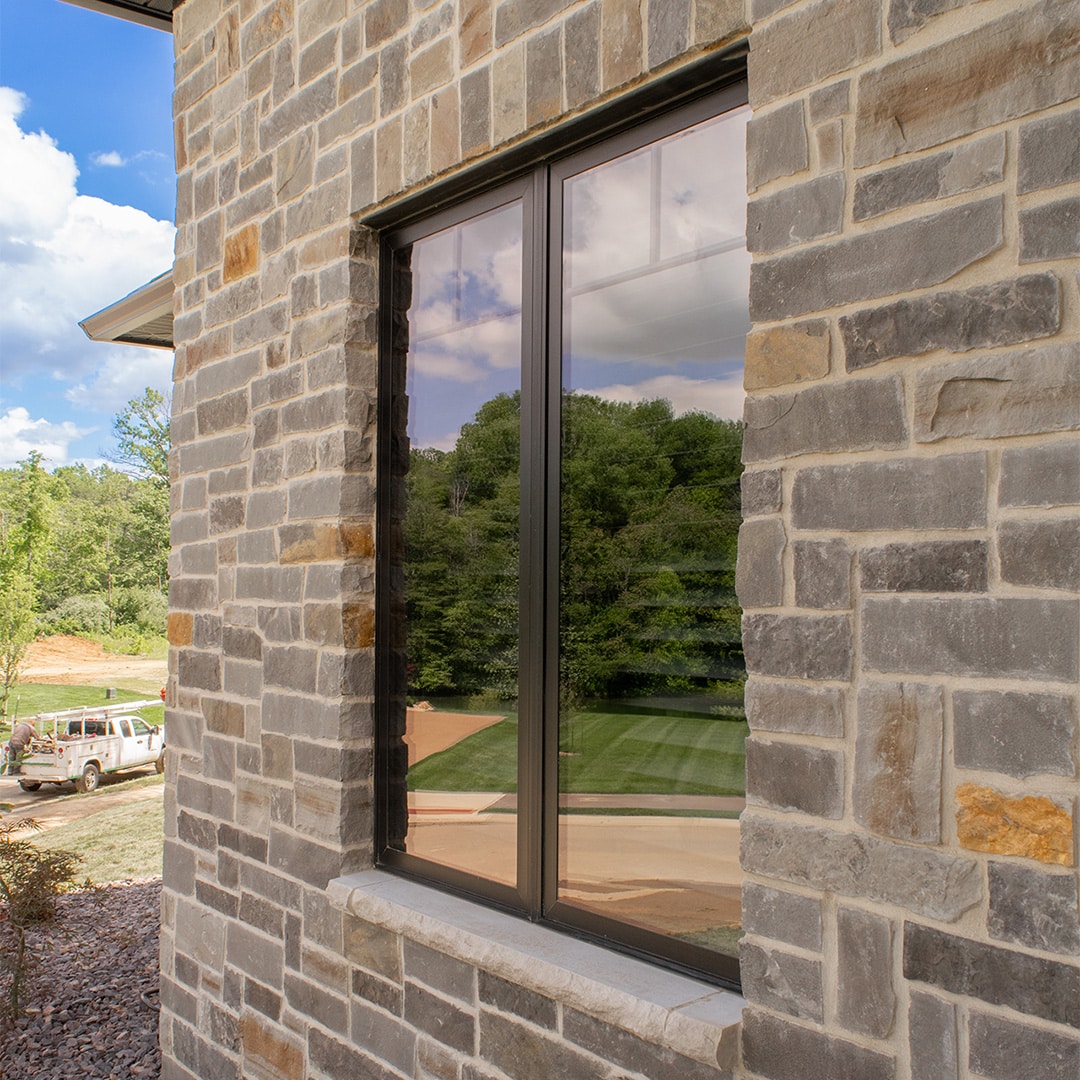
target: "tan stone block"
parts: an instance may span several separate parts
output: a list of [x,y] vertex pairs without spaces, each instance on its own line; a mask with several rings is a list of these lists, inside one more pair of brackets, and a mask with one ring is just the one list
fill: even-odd
[[270,1029],[269,1024],[258,1013],[248,1012],[240,1020],[240,1047],[244,1062],[244,1074],[255,1080],[304,1080],[304,1057],[302,1047],[278,1032]]
[[460,0],[459,42],[461,67],[465,68],[491,51],[492,44],[492,0]]
[[601,34],[602,46],[601,69],[601,83],[604,90],[619,86],[633,79],[643,71],[644,63],[641,0],[603,0],[601,12]]
[[226,238],[224,256],[223,279],[226,284],[255,272],[259,265],[259,229],[257,224],[253,223]]
[[818,168],[821,173],[825,173],[842,168],[843,164],[843,122],[839,119],[835,119],[815,129],[818,155]]
[[1068,866],[1074,865],[1073,821],[1070,812],[1045,796],[1008,797],[990,788],[966,782],[956,789],[958,838],[962,847],[993,854],[1021,856],[1047,863]]
[[374,611],[361,605],[344,605],[342,611],[344,643],[345,648],[370,648],[374,643]]
[[282,565],[291,565],[331,560],[337,558],[341,552],[338,527],[334,525],[316,525],[290,526],[281,531],[280,541],[281,545],[280,561]]
[[399,192],[402,185],[402,148],[403,126],[401,116],[394,116],[376,130],[376,199],[381,200]]
[[432,173],[438,173],[450,168],[460,161],[460,116],[458,86],[451,86],[432,97],[430,118],[431,136],[430,152]]
[[332,228],[305,242],[300,249],[298,261],[301,269],[321,268],[335,259],[347,255],[349,248],[349,230],[347,223]]
[[410,75],[411,93],[414,100],[426,95],[450,81],[453,76],[453,41],[449,38],[443,38],[413,58],[410,64]]
[[742,0],[699,0],[695,7],[691,40],[696,44],[715,44],[739,36],[743,36],[749,32],[750,26],[746,12],[749,5]]
[[215,33],[217,48],[217,72],[219,81],[223,81],[229,76],[237,72],[240,66],[240,43],[239,20],[237,12],[233,9],[218,22]]
[[185,646],[191,644],[193,637],[193,617],[191,613],[175,612],[169,614],[167,622],[167,637],[171,646]]
[[514,47],[497,55],[492,66],[492,106],[493,140],[495,145],[507,141],[520,133],[525,126],[525,108],[524,93],[525,79],[524,46],[520,43]]
[[371,523],[344,523],[339,526],[343,552],[347,557],[360,558],[368,558],[374,556],[374,548],[373,529]]
[[747,339],[745,358],[744,384],[747,391],[824,378],[830,371],[830,335],[827,320],[809,320],[784,326],[750,332]]

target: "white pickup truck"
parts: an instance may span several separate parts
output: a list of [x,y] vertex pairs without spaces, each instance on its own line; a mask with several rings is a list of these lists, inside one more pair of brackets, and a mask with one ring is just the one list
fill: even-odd
[[41,715],[32,720],[36,732],[20,761],[19,784],[25,791],[37,791],[44,783],[61,784],[72,780],[78,792],[92,792],[98,787],[102,773],[120,772],[153,764],[159,773],[164,771],[165,736],[163,728],[149,725],[134,713],[141,708],[160,705],[160,701],[147,700],[96,708],[91,707]]

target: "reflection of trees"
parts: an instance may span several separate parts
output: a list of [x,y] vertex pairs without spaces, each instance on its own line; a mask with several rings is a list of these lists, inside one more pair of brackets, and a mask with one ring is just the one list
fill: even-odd
[[[582,393],[563,397],[560,683],[567,698],[682,697],[743,676],[739,615],[733,591],[739,508],[741,426],[700,413],[675,417],[667,400],[621,405]],[[415,694],[516,694],[519,479],[518,473],[519,395],[499,395],[483,405],[452,451],[412,450],[407,479],[406,562],[409,683]]]

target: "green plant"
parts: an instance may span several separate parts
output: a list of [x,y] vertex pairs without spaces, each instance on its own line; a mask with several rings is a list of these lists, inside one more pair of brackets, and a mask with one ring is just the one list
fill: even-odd
[[[0,1017],[12,1022],[18,1017],[29,961],[26,930],[29,926],[51,920],[55,912],[57,896],[75,886],[75,872],[82,858],[72,851],[39,849],[31,840],[15,834],[40,830],[40,824],[33,819],[19,819],[15,821],[0,820],[0,979],[6,984]],[[0,814],[10,812],[11,804],[0,804]]]
[[48,633],[85,634],[95,635],[109,631],[109,610],[106,598],[102,595],[75,595],[65,599],[43,616],[41,622]]

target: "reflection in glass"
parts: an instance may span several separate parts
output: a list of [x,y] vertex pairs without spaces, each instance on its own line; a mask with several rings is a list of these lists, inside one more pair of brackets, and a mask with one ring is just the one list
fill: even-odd
[[[404,504],[395,507],[395,519],[402,522],[403,580],[397,581],[406,635],[401,661],[406,697],[398,723],[398,752],[407,756],[407,819],[391,827],[391,844],[405,851],[481,877],[513,885],[516,879],[519,455],[521,339],[522,214],[516,202],[420,240],[395,252],[394,281],[395,344],[405,375],[405,387],[396,387],[395,410],[405,409],[406,446],[395,446]],[[474,749],[481,734],[484,749]]]
[[739,935],[738,814],[743,804],[744,673],[734,575],[739,509],[743,345],[748,327],[743,154],[746,110],[739,110],[572,177],[564,183],[559,713],[559,899],[579,908],[724,952],[733,952]]

